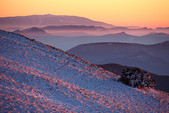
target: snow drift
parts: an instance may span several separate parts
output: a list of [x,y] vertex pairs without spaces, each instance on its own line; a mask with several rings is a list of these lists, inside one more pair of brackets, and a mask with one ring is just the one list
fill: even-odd
[[4,31],[0,31],[0,91],[0,95],[1,99],[0,104],[0,108],[1,112],[18,112],[27,112],[25,111],[34,112],[165,112],[169,111],[169,98],[168,93],[163,92],[154,90],[153,89],[145,90],[138,89],[127,86],[119,82],[117,82],[118,76],[112,73],[110,73],[96,66],[77,57],[55,48],[30,39],[23,36],[8,32]]

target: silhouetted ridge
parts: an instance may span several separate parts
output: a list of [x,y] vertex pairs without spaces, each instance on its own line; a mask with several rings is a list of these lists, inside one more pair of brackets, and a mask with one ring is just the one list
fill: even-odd
[[150,37],[169,37],[169,34],[163,33],[154,33],[152,34],[145,35],[143,36]]
[[109,34],[103,35],[103,37],[114,37],[115,36],[124,37],[129,36],[134,37],[136,36],[128,34],[125,32],[119,32],[121,33]]
[[167,67],[169,66],[169,52],[168,50],[169,46],[168,41],[166,42],[160,43],[158,44],[148,45],[133,43],[126,43],[112,42],[96,43],[82,44],[72,48],[69,50],[68,51],[69,53],[74,54],[92,63],[97,64],[102,64],[115,63],[134,67],[138,67],[148,71],[154,73],[161,75],[169,75],[169,71]]
[[160,30],[166,30],[164,29],[169,30],[169,27],[158,27],[155,29]]
[[42,28],[42,29],[47,30],[104,30],[105,28],[97,26],[88,26],[82,25],[84,26],[80,25],[64,25],[60,26],[47,26]]
[[33,27],[31,28],[25,29],[22,31],[33,32],[41,32],[45,33],[45,31],[37,27]]
[[95,21],[84,17],[73,16],[63,15],[52,15],[49,14],[45,15],[35,15],[25,16],[9,17],[1,17],[0,20],[0,26],[5,28],[14,27],[14,26],[19,27],[33,26],[36,27],[53,26],[56,25],[93,25],[107,27],[111,27],[114,25],[104,23],[102,22]]
[[110,29],[114,30],[129,30],[129,28],[125,27],[114,27]]

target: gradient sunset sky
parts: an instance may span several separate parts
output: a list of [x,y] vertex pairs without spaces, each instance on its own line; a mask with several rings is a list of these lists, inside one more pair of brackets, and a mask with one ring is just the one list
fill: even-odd
[[124,26],[139,26],[143,27],[145,26],[154,28],[159,26],[162,27],[169,27],[169,0],[0,0],[0,17],[16,16],[37,15],[45,14],[64,15],[69,15],[86,17],[91,19],[108,23],[115,25]]

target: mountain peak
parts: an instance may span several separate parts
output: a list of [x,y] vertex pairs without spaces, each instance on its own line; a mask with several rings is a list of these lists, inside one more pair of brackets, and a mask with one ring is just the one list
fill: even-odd
[[37,27],[30,27],[32,28],[25,29],[22,31],[26,31],[37,32],[45,32],[45,31]]
[[51,14],[45,14],[45,16],[54,16]]
[[134,35],[130,35],[125,32],[118,32],[120,33],[110,34],[103,35],[104,38],[104,36],[108,37],[112,37],[116,36],[123,37],[128,36],[132,36]]
[[23,30],[15,30],[14,33],[23,34],[21,35],[30,36],[48,36],[49,34],[45,32],[47,31],[44,31],[44,30],[37,27],[30,27],[32,28],[28,28]]
[[116,34],[125,35],[129,35],[125,32],[121,32],[119,33]]
[[152,30],[152,28],[142,27],[144,28],[137,29],[140,30]]

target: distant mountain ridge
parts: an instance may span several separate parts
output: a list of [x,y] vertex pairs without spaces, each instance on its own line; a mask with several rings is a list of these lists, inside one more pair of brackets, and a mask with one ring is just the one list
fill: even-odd
[[[159,34],[157,33],[157,37],[155,33],[153,37],[153,35],[137,36],[131,35],[124,32],[117,33],[113,34],[108,34],[95,36],[87,34],[83,34],[87,36],[69,36],[69,34],[64,32],[60,32],[62,33],[59,33],[54,36],[43,36],[38,38],[35,36],[30,37],[33,38],[37,40],[46,44],[51,45],[55,47],[59,48],[63,50],[68,50],[72,48],[81,44],[93,43],[104,42],[112,42],[129,43],[135,43],[149,45],[160,43],[165,41],[169,41],[169,34],[165,34],[165,35],[158,36]],[[66,34],[66,36],[64,35],[63,37],[63,34]],[[56,32],[55,30],[54,32]],[[81,33],[82,35],[82,32]]]
[[63,25],[61,26],[47,26],[42,28],[42,29],[47,30],[105,30],[105,28],[103,27],[97,26],[93,26],[79,25]]
[[28,28],[23,30],[15,30],[14,33],[23,34],[21,35],[30,36],[49,36],[48,32],[47,34],[45,30],[44,32],[44,30],[37,27],[30,27],[32,28]]
[[152,34],[148,34],[141,37],[169,37],[169,34],[165,33],[150,33]]
[[72,54],[76,55],[92,63],[97,64],[104,64],[113,63],[130,66],[134,67],[138,67],[148,71],[154,73],[161,75],[169,75],[169,69],[168,71],[169,63],[169,50],[168,52],[169,45],[169,41],[168,41],[157,44],[151,45],[147,45],[132,43],[121,43],[109,42],[95,43],[83,44],[70,49],[70,50],[66,51]]
[[163,30],[164,29],[169,30],[169,27],[158,27],[155,29],[159,30]]
[[[4,30],[13,31],[19,29],[23,29],[33,27],[41,27],[39,28],[45,27],[49,27],[44,29],[66,30],[72,30],[70,29],[76,30],[78,31],[78,26],[81,26],[79,29],[95,31],[94,30],[97,32],[92,33],[84,32],[86,33],[77,33],[79,37],[80,36],[79,34],[81,34],[83,37],[83,34],[99,35],[115,33],[120,32],[126,32],[130,34],[139,36],[144,35],[150,33],[157,32],[169,33],[169,31],[168,27],[158,27],[155,29],[144,27],[128,26],[114,26],[114,25],[98,21],[95,21],[91,19],[83,17],[78,16],[60,15],[56,15],[47,14],[43,15],[34,15],[24,16],[6,17],[0,17],[0,29]],[[85,28],[82,27],[85,26],[89,26]],[[92,28],[92,26],[95,26],[95,28]],[[71,35],[71,33],[68,33],[68,35]],[[58,26],[56,27],[54,29],[54,26]],[[57,35],[61,35],[60,33]],[[65,27],[64,29],[62,28]],[[62,33],[65,34],[67,33]],[[72,36],[74,36],[73,34]],[[103,32],[100,32],[101,31]]]
[[123,38],[128,37],[136,37],[136,36],[128,34],[125,32],[118,32],[120,33],[108,34],[99,36],[102,37],[110,37],[114,38],[115,37],[120,37],[118,38],[125,37]]
[[0,20],[0,27],[2,28],[19,27],[38,27],[51,26],[68,25],[83,25],[98,26],[109,27],[113,27],[113,25],[104,23],[103,22],[99,22],[97,21],[91,20],[87,18],[75,16],[58,15],[54,15],[49,14],[45,15],[35,15],[25,16],[9,17],[1,17]]

